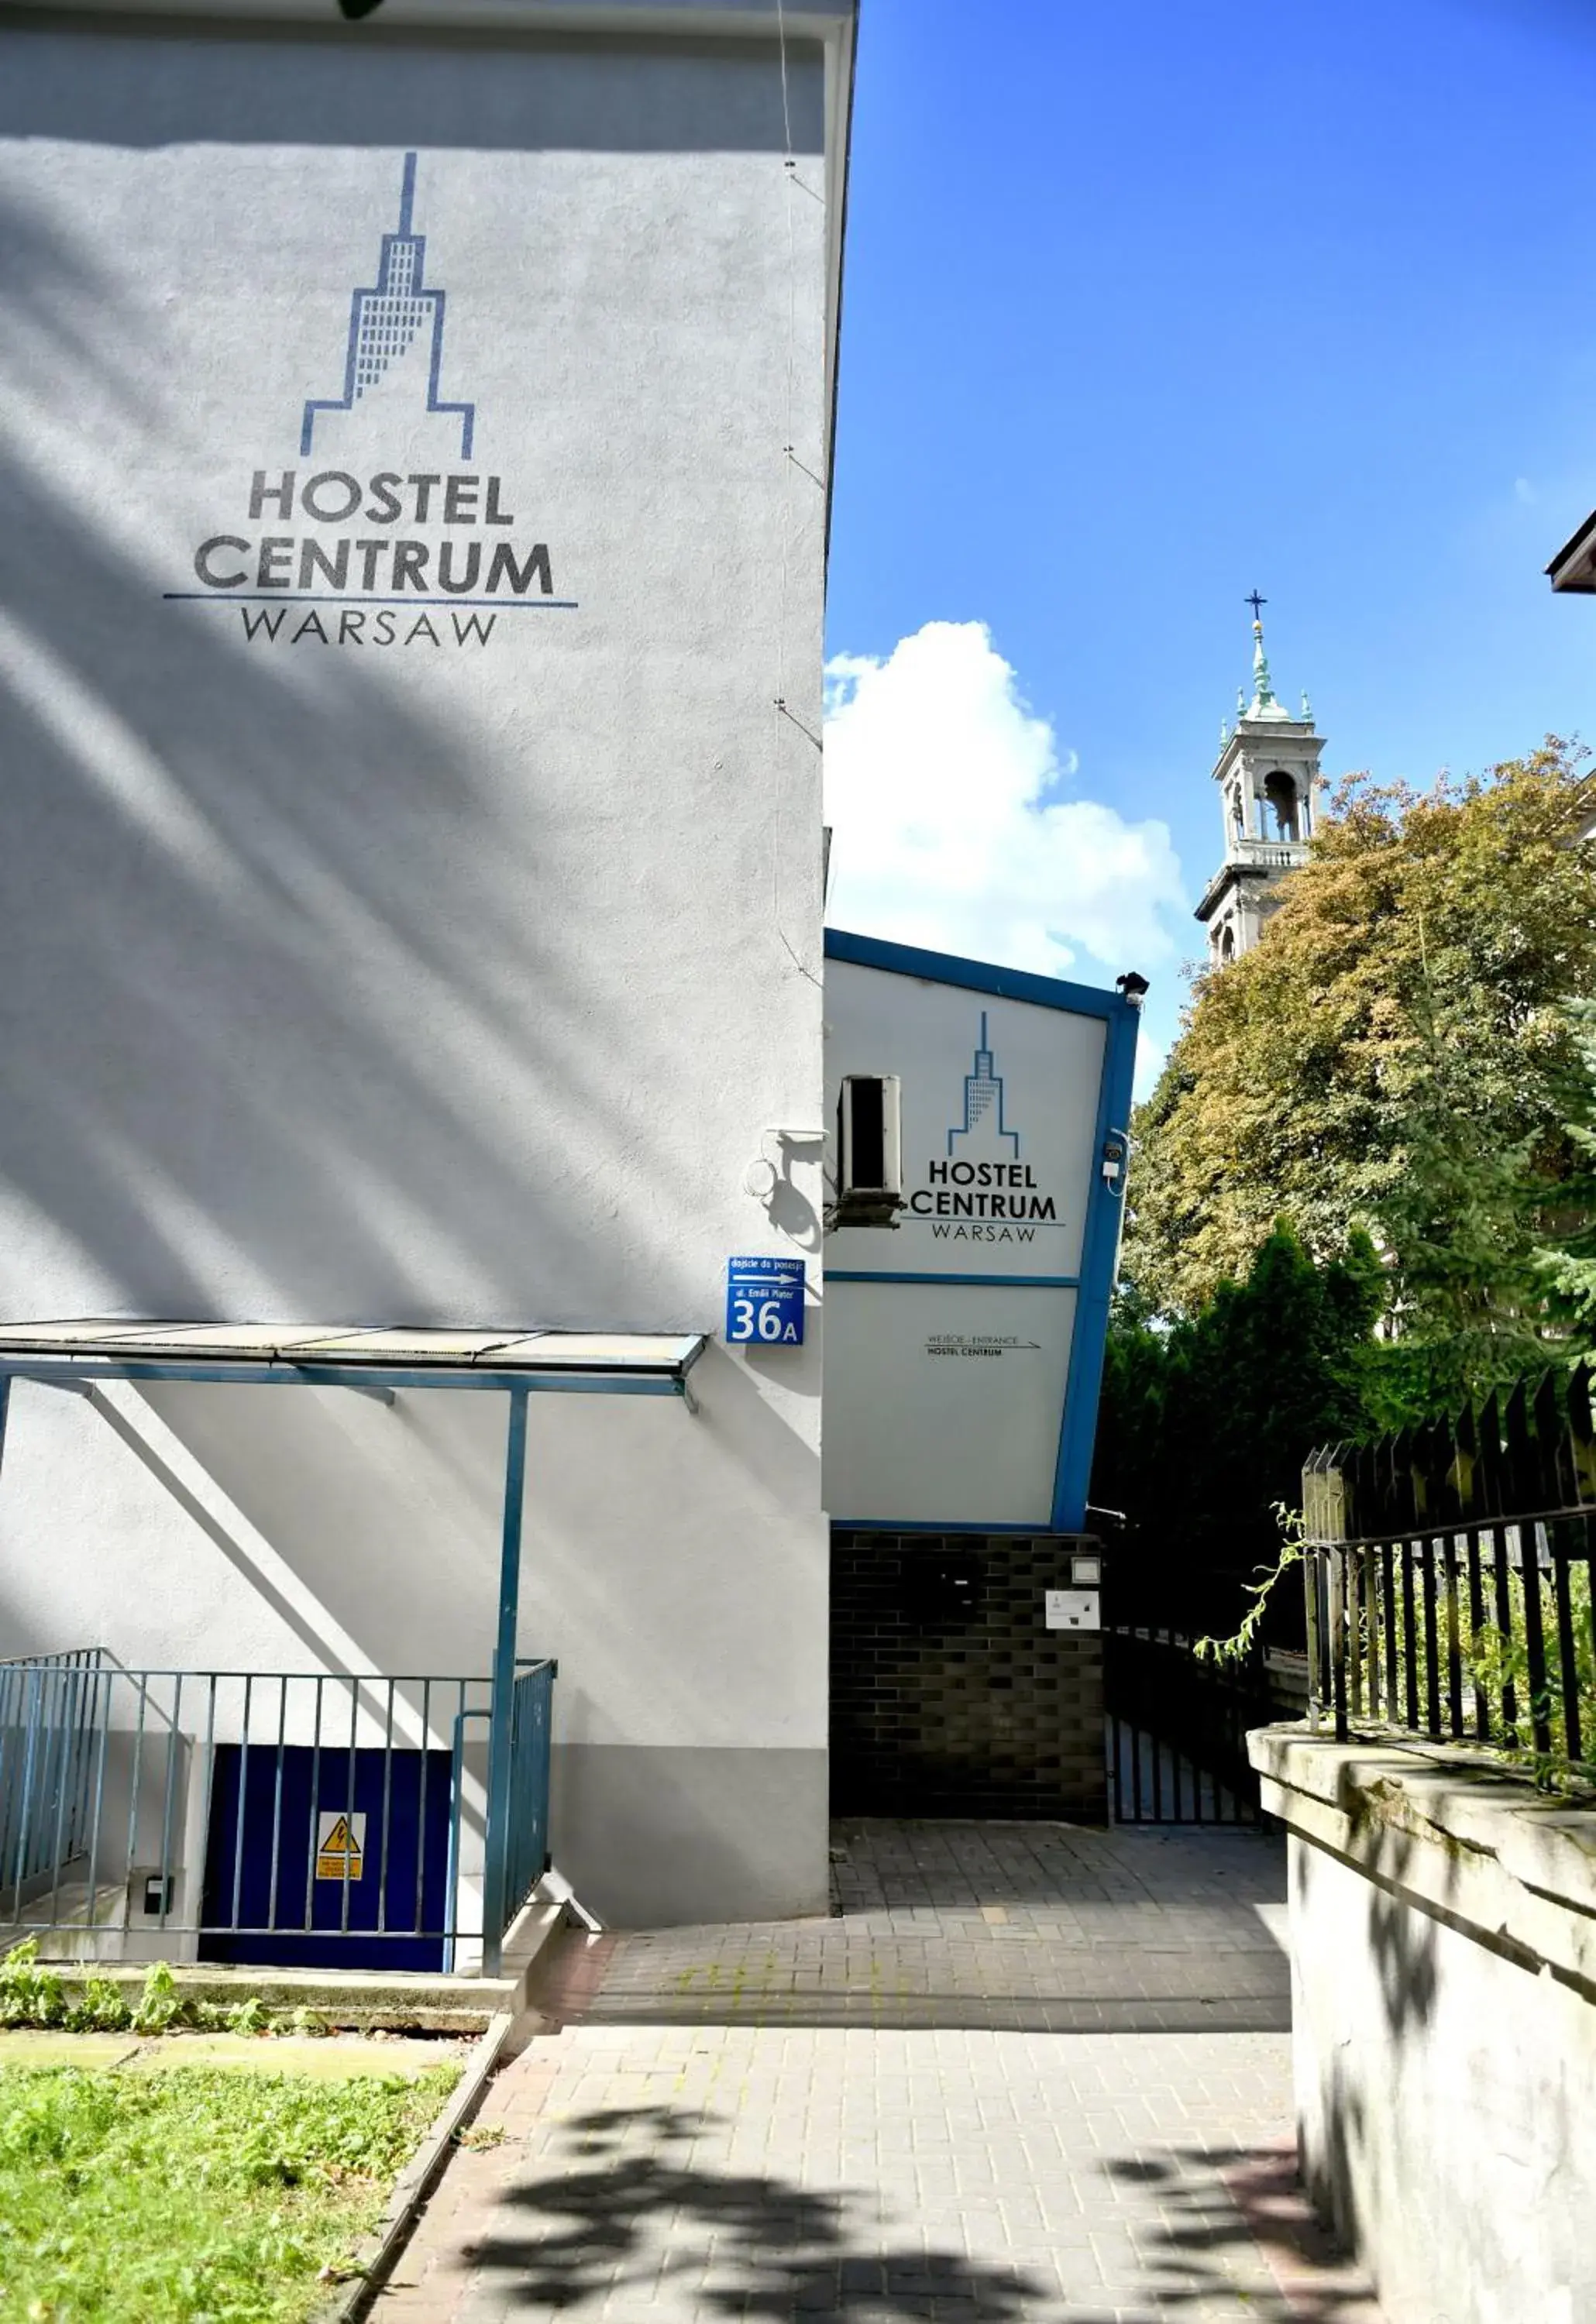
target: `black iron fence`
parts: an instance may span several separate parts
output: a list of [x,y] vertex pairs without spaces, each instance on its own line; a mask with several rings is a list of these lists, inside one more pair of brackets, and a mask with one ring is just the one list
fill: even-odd
[[1292,1714],[1288,1697],[1259,1653],[1236,1665],[1201,1660],[1188,1637],[1167,1628],[1123,1627],[1104,1632],[1104,1683],[1112,1813],[1119,1823],[1233,1824],[1257,1822],[1259,1785],[1247,1758],[1247,1730]]
[[1570,1376],[1551,1376],[1444,1421],[1402,1432],[1369,1446],[1323,1448],[1304,1469],[1306,1596],[1313,1714],[1330,1710],[1342,1739],[1356,1726],[1393,1727],[1436,1740],[1484,1743],[1552,1766],[1596,1775],[1596,1608],[1591,1591],[1596,1521],[1596,1431],[1591,1374],[1582,1366]]

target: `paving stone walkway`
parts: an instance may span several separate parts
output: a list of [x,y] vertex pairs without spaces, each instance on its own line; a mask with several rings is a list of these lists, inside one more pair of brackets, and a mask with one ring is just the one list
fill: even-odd
[[1380,2324],[1362,2286],[1331,2260],[1296,2193],[1292,2170],[1282,1850],[1261,1834],[1032,1826],[853,1823],[835,1833],[836,1914],[831,1920],[606,1937],[572,1946],[551,2005],[558,2018],[494,2083],[476,2135],[503,2139],[457,2153],[374,2315],[388,2324],[498,2324],[567,2314],[599,2324],[697,2324],[729,2317],[815,2324],[826,2318],[952,2324],[1035,2317],[1053,2323]]

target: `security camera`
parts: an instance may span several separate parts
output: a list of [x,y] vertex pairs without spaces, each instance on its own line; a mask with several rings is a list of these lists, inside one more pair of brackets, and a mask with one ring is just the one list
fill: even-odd
[[1125,999],[1133,1005],[1139,1005],[1149,988],[1149,981],[1136,972],[1127,972],[1115,979],[1116,989],[1121,991]]

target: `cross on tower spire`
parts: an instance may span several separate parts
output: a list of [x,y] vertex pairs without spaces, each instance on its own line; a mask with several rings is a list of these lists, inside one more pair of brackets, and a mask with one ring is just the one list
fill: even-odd
[[1243,601],[1250,604],[1253,611],[1255,623],[1259,622],[1261,618],[1261,609],[1268,601],[1255,590]]

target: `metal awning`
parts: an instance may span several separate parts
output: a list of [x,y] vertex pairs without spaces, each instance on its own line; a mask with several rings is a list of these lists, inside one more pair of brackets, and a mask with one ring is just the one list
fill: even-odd
[[300,1383],[417,1388],[468,1387],[541,1391],[687,1394],[687,1376],[705,1347],[704,1334],[620,1333],[546,1330],[458,1331],[428,1328],[179,1322],[97,1318],[0,1324],[0,1378],[160,1379],[176,1382]]
[[396,1389],[468,1388],[508,1391],[498,1612],[494,1655],[484,1911],[484,1969],[497,1975],[508,1907],[512,1727],[529,1403],[532,1392],[676,1396],[697,1411],[687,1376],[706,1344],[704,1333],[616,1333],[528,1330],[463,1331],[421,1328],[174,1322],[100,1318],[0,1324],[0,1450],[3,1453],[10,1386],[14,1379],[74,1390],[102,1381],[341,1387],[391,1401]]

